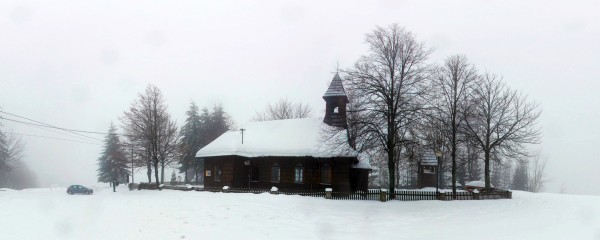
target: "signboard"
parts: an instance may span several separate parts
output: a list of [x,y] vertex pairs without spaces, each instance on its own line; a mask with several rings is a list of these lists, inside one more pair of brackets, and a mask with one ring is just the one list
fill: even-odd
[[205,175],[205,176],[210,177],[211,175],[211,170],[206,170]]

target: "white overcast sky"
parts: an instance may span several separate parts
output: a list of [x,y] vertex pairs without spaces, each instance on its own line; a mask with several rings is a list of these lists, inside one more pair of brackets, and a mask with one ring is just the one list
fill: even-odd
[[[558,192],[563,183],[568,193],[600,195],[600,150],[600,133],[598,125],[600,117],[600,4],[596,1],[273,1],[8,1],[0,1],[0,108],[5,111],[66,128],[105,132],[112,121],[120,125],[119,118],[149,82],[162,90],[171,113],[181,126],[191,99],[201,107],[221,103],[237,124],[243,124],[268,103],[283,97],[311,105],[319,117],[325,111],[322,96],[339,62],[341,68],[350,67],[366,50],[364,35],[379,26],[397,23],[405,27],[434,50],[430,62],[440,62],[450,54],[465,54],[479,69],[502,75],[509,85],[524,92],[540,104],[543,114],[540,120],[543,136],[540,148],[549,162],[547,172],[551,180],[547,185],[546,191]],[[96,184],[96,162],[102,146],[23,136],[26,145],[25,160],[37,174],[42,185],[75,183]],[[11,122],[1,121],[3,131],[81,140],[73,137]]]

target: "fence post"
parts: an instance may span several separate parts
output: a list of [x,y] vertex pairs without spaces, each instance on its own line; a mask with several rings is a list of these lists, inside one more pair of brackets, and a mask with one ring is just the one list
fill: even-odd
[[380,201],[382,202],[386,202],[387,200],[388,190],[386,189],[381,189],[380,194]]
[[480,200],[480,194],[478,190],[476,189],[471,192],[473,196],[473,199],[476,200]]
[[270,194],[278,194],[278,188],[274,186],[273,186],[270,191]]
[[438,200],[445,201],[445,192],[446,191],[442,190],[437,192],[438,196]]
[[229,191],[229,186],[223,186],[222,191],[224,193],[228,193]]
[[507,197],[508,199],[512,199],[512,192],[507,190]]
[[332,188],[326,188],[325,191],[325,198],[328,199],[332,199]]

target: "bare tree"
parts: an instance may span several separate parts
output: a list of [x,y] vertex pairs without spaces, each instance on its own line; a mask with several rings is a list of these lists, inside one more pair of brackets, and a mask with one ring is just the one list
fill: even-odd
[[30,188],[34,188],[39,186],[36,174],[32,171],[30,169],[24,162],[19,162],[21,163],[14,167],[11,171],[4,174],[0,174],[0,187],[5,187],[19,190],[20,189]]
[[5,134],[0,131],[0,174],[7,173],[11,171],[20,165],[22,160],[22,154],[24,150],[25,146],[22,140],[17,136],[13,134]]
[[396,175],[395,170],[398,165],[400,149],[409,132],[405,130],[417,122],[418,112],[422,110],[425,75],[427,67],[425,62],[430,52],[425,47],[423,43],[417,42],[413,34],[396,24],[385,27],[378,27],[371,33],[366,35],[366,41],[370,47],[367,55],[361,57],[352,69],[345,71],[347,75],[347,86],[349,91],[356,93],[355,101],[361,101],[361,108],[356,110],[362,118],[353,120],[352,127],[358,128],[352,132],[361,132],[357,136],[356,142],[367,141],[373,147],[386,153],[390,192],[395,190]]
[[142,151],[150,162],[148,162],[149,176],[150,174],[150,167],[154,167],[155,179],[158,186],[159,182],[158,168],[160,163],[162,168],[161,172],[164,176],[164,166],[168,164],[170,157],[174,155],[178,138],[176,123],[172,120],[166,110],[166,106],[161,92],[156,86],[148,85],[144,94],[139,94],[137,99],[131,105],[129,111],[125,112],[122,121],[126,132],[130,139],[130,142],[135,142],[137,146],[143,149]]
[[252,119],[255,121],[261,121],[278,120],[287,119],[306,118],[312,116],[312,109],[308,105],[298,102],[299,103],[294,103],[290,101],[286,98],[282,98],[274,104],[268,104],[265,109],[261,112],[256,112],[255,117]]
[[477,73],[475,67],[469,63],[467,57],[460,55],[454,55],[447,58],[442,66],[435,68],[433,76],[433,81],[435,92],[435,102],[434,107],[437,114],[433,115],[439,117],[440,125],[442,132],[450,146],[449,151],[452,165],[451,170],[453,195],[456,196],[457,166],[457,154],[460,130],[463,124],[464,116],[463,112],[468,102],[468,97],[473,85],[477,78]]
[[[545,170],[547,163],[547,159],[541,159],[540,154],[536,153],[531,159],[528,165],[528,190],[532,192],[538,192],[543,190],[544,186],[547,181],[545,174]],[[561,193],[564,193],[564,182],[561,186]]]
[[177,160],[177,151],[178,143],[180,139],[176,122],[171,120],[170,115],[166,114],[161,122],[159,129],[158,140],[159,146],[158,151],[158,155],[161,167],[161,183],[164,183],[164,168]]
[[504,156],[515,159],[519,155],[526,155],[525,144],[534,144],[539,142],[540,131],[536,126],[537,120],[541,114],[536,103],[529,102],[526,96],[507,87],[497,76],[489,74],[484,74],[474,89],[472,97],[473,101],[464,113],[466,134],[474,141],[484,154],[484,174],[486,190],[490,190],[490,162],[492,158],[492,154],[499,156]]
[[512,177],[511,189],[524,191],[529,190],[528,186],[529,182],[528,167],[528,162],[523,160],[519,160],[515,163],[517,163],[514,173]]

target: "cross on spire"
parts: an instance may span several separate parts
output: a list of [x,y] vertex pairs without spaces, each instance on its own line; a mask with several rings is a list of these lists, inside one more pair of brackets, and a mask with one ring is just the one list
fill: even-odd
[[331,72],[337,75],[339,74],[339,61],[336,61],[336,69],[335,70],[337,71],[333,72]]
[[242,139],[242,145],[244,142],[244,132],[247,130],[243,128],[241,128],[240,131],[241,131]]

